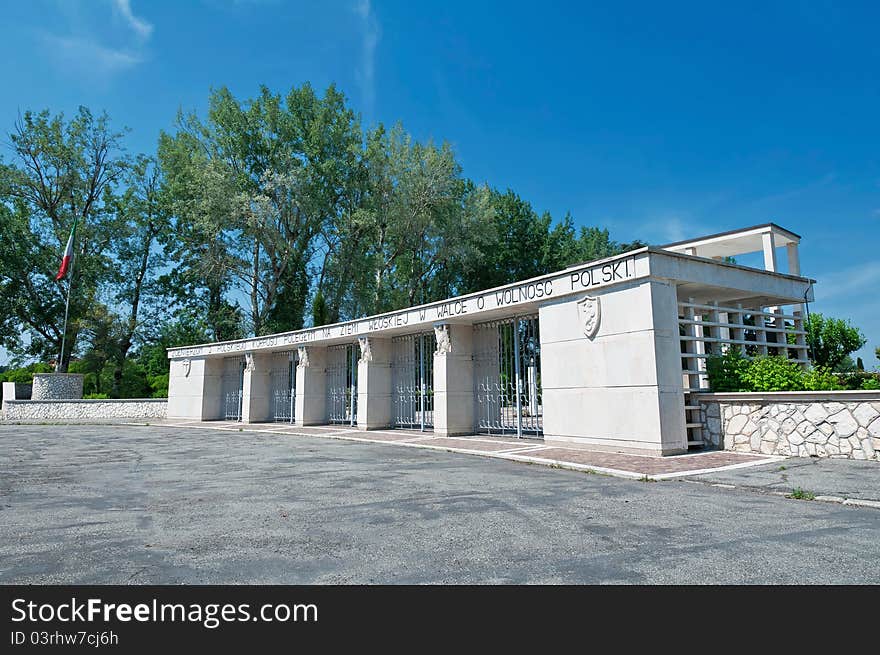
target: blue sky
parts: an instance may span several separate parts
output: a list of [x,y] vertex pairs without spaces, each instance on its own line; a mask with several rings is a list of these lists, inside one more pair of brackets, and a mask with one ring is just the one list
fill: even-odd
[[261,83],[279,92],[308,80],[319,89],[335,81],[368,123],[401,121],[416,137],[451,141],[469,177],[515,191],[558,218],[569,210],[578,224],[609,226],[615,239],[661,243],[772,220],[802,235],[802,270],[818,280],[814,310],[850,318],[866,332],[870,345],[860,353],[870,368],[880,339],[880,51],[880,3],[818,2],[659,3],[653,2],[559,3],[408,2],[241,0],[32,0],[6,4],[0,31],[0,131],[9,132],[19,110],[48,108],[70,112],[79,104],[108,111],[116,124],[130,126],[129,149],[153,153],[159,131],[171,127],[178,108],[204,110],[209,88],[226,85],[239,97],[253,96]]

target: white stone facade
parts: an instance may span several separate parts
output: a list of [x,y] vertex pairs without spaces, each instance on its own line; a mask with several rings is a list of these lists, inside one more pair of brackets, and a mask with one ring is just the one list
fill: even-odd
[[699,400],[704,408],[706,429],[711,444],[728,450],[776,455],[842,458],[880,461],[880,392],[844,391],[840,392],[799,392],[720,394],[700,394]]
[[[328,423],[335,391],[331,347],[350,345],[362,356],[353,364],[357,378],[355,391],[357,426],[365,430],[390,427],[393,421],[392,338],[433,331],[436,342],[432,363],[433,433],[444,436],[475,433],[489,405],[477,406],[485,383],[486,343],[475,338],[486,325],[513,320],[537,320],[540,362],[515,382],[508,371],[487,382],[508,389],[502,401],[494,406],[494,418],[541,411],[543,439],[549,441],[585,443],[600,449],[661,455],[686,452],[688,445],[679,330],[679,303],[684,300],[755,303],[755,307],[791,305],[811,296],[811,280],[655,248],[643,249],[521,282],[386,314],[326,326],[240,340],[170,349],[168,418],[215,420],[224,418],[224,404],[241,393],[242,422],[272,421],[270,356],[297,348],[299,353],[295,374],[295,423],[305,426]],[[521,387],[541,384],[540,407],[533,393],[525,399]],[[510,346],[509,332],[495,340],[495,350]],[[238,378],[236,359],[250,362]],[[479,380],[475,362],[481,363]]]
[[34,373],[31,400],[55,400],[82,399],[83,393],[83,382],[84,376],[80,374],[52,373]]
[[22,401],[3,401],[4,417],[6,421],[57,420],[117,419],[121,418],[136,419],[165,418],[168,404],[166,399],[122,399],[120,400],[90,400],[42,401],[38,400]]

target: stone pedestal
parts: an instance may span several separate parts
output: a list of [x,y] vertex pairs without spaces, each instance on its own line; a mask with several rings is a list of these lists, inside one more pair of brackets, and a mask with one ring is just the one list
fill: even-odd
[[361,337],[359,341],[361,353],[358,363],[357,400],[357,428],[364,430],[379,429],[389,427],[392,422],[392,342],[389,338]]
[[437,349],[434,354],[434,433],[440,436],[448,436],[473,434],[475,428],[474,399],[473,327],[469,325],[450,325],[435,326]]
[[57,373],[34,373],[31,400],[59,400],[82,399],[83,395],[83,374]]
[[303,346],[299,349],[299,360],[296,371],[295,423],[301,426],[326,424],[327,420],[326,387],[326,347],[314,346]]

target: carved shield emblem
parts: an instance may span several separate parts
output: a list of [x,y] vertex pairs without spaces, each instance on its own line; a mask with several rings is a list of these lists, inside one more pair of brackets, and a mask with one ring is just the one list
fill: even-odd
[[191,364],[191,360],[187,358],[181,361],[181,365],[183,372],[184,377],[188,377],[190,372]]
[[586,296],[577,303],[584,334],[590,339],[594,338],[598,331],[601,317],[600,297],[596,297]]

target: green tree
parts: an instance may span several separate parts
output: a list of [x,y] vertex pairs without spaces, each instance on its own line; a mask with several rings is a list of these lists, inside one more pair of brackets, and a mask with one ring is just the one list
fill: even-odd
[[470,262],[463,262],[465,268],[464,291],[470,292],[502,285],[517,280],[527,279],[544,273],[547,268],[546,259],[551,252],[558,252],[560,245],[547,247],[552,219],[548,213],[539,216],[528,201],[524,200],[509,188],[505,193],[494,190],[487,192],[490,206],[490,228],[487,232],[489,238],[479,245],[479,254]]
[[[111,209],[114,186],[121,178],[128,165],[121,143],[123,133],[112,130],[106,113],[96,117],[87,109],[81,106],[75,116],[67,121],[62,114],[25,112],[9,137],[14,162],[0,166],[0,216],[3,238],[0,243],[0,334],[6,347],[14,353],[46,360],[58,356],[63,336],[65,295],[70,284],[70,314],[65,342],[66,351],[56,370],[66,371],[72,354],[76,351],[82,323],[96,303],[100,288],[112,267],[109,252],[116,230],[118,216]],[[74,219],[78,220],[73,271],[60,283],[54,277]]]
[[[181,276],[208,282],[209,315],[219,312],[232,289],[242,290],[247,298],[245,331],[255,334],[300,328],[304,322],[312,280],[312,266],[320,249],[334,248],[339,218],[353,210],[352,188],[362,176],[362,135],[356,115],[347,107],[344,96],[331,85],[321,98],[307,84],[294,88],[283,98],[263,87],[256,98],[240,102],[224,87],[210,94],[208,114],[204,122],[193,114],[179,117],[176,134],[162,136],[159,155],[169,181],[168,191],[177,221],[191,232],[175,253]],[[206,262],[212,274],[205,276]]]
[[829,368],[836,371],[848,361],[853,369],[852,361],[848,356],[865,345],[866,340],[861,331],[847,320],[830,317],[826,317],[820,313],[812,313],[806,323],[807,339],[812,361],[815,365]]
[[235,205],[235,186],[232,171],[221,162],[211,159],[200,141],[200,128],[196,121],[179,116],[180,131],[174,137],[163,133],[160,138],[158,155],[162,172],[161,201],[171,216],[172,228],[159,237],[173,267],[158,280],[174,310],[187,315],[203,317],[213,340],[233,339],[242,335],[240,312],[238,306],[228,300],[227,294],[232,286],[232,271],[239,263],[232,217]]
[[111,350],[110,358],[113,364],[113,381],[110,391],[111,397],[120,397],[123,392],[122,387],[126,360],[132,347],[140,335],[140,328],[145,318],[155,323],[164,310],[157,278],[158,272],[165,263],[164,252],[158,245],[160,237],[168,238],[170,231],[170,221],[164,206],[160,201],[160,171],[155,159],[140,155],[132,165],[127,179],[128,187],[117,201],[116,209],[120,216],[119,229],[114,240],[113,255],[114,263],[112,281],[113,300],[120,309],[114,318],[116,342]]

